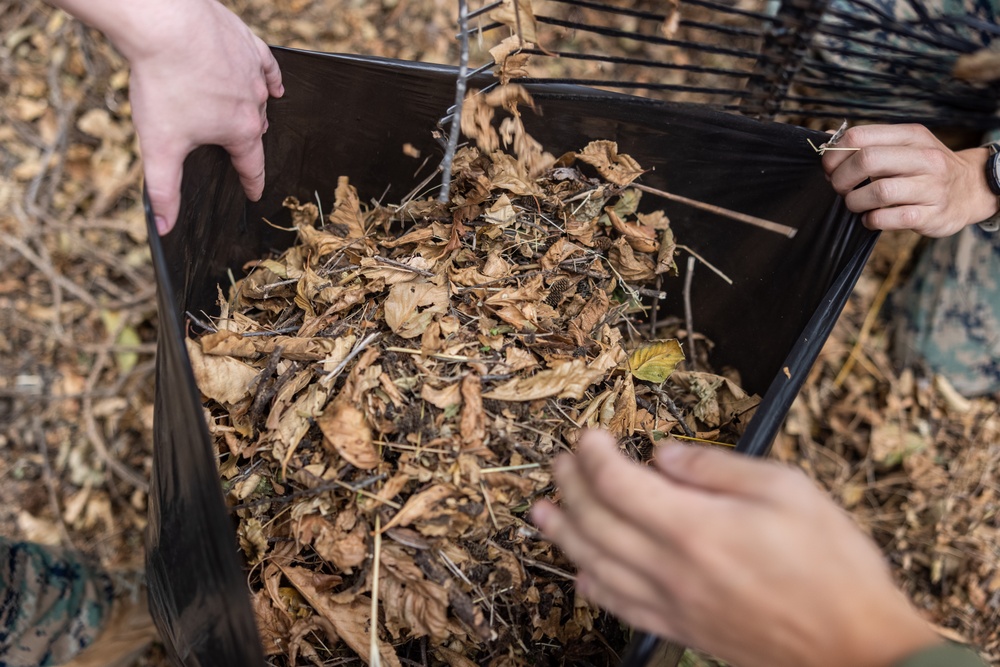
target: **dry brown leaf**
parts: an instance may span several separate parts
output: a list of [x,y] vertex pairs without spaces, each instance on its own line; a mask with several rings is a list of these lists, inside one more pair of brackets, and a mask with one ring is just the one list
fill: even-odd
[[435,317],[447,313],[450,304],[448,287],[435,285],[427,282],[394,285],[384,303],[386,324],[398,335],[403,338],[414,338],[421,335]]
[[[368,631],[371,625],[371,600],[366,596],[360,596],[348,603],[337,603],[317,589],[312,582],[312,573],[300,567],[278,564],[282,571],[295,588],[301,593],[317,613],[330,622],[338,635],[365,663],[369,665],[369,636]],[[379,639],[379,653],[385,667],[401,667],[401,664],[391,644]]]
[[372,433],[363,412],[344,398],[338,398],[327,407],[317,421],[324,436],[324,446],[330,451],[334,451],[357,468],[368,470],[376,467],[380,460],[372,439]]
[[297,228],[299,236],[304,246],[319,257],[323,257],[343,249],[353,242],[345,237],[335,235],[329,232],[319,230],[309,225],[299,225]]
[[489,13],[489,18],[494,21],[502,23],[511,29],[515,37],[527,42],[537,43],[537,20],[533,12],[531,0],[504,0],[500,6]]
[[[603,356],[589,363],[582,359],[563,361],[546,370],[540,371],[529,377],[511,380],[482,395],[487,399],[518,402],[529,401],[552,397],[580,399],[591,385],[605,377],[609,369]],[[607,356],[608,359],[620,358],[618,364],[625,353],[619,350]]]
[[660,241],[659,251],[657,257],[655,272],[658,275],[670,272],[676,275],[678,271],[675,258],[677,248],[677,244],[672,229],[668,227],[662,230]]
[[343,230],[342,235],[349,239],[362,239],[365,235],[364,221],[360,208],[360,202],[355,188],[349,184],[347,176],[340,176],[336,187],[334,209],[329,216],[329,222],[332,229],[336,232]]
[[614,415],[608,423],[608,430],[618,438],[632,436],[636,429],[637,404],[634,384],[631,376],[627,375],[621,379],[622,387],[614,403]]
[[289,633],[289,626],[288,617],[276,610],[266,591],[260,590],[251,595],[251,605],[259,632],[265,655],[270,656],[284,653],[285,649],[282,645]]
[[260,521],[254,517],[240,522],[237,532],[240,545],[247,557],[250,565],[254,566],[262,562],[266,555],[268,550],[267,538],[264,536],[263,527]]
[[597,291],[590,298],[582,311],[569,324],[568,330],[578,346],[586,346],[593,338],[593,330],[606,316],[610,307],[610,302],[607,295],[604,291]]
[[352,508],[339,512],[334,522],[318,514],[307,515],[292,526],[299,543],[311,545],[319,556],[332,563],[342,572],[349,572],[364,562],[368,555],[367,535],[368,527],[363,521],[359,521],[356,512]]
[[384,573],[380,581],[380,600],[383,604],[387,630],[396,638],[404,635],[403,630],[409,630],[408,635],[417,637],[429,636],[434,643],[441,643],[448,638],[450,629],[448,616],[449,596],[445,587],[429,579],[401,545],[383,543],[381,558]]
[[420,395],[422,399],[440,409],[444,410],[451,406],[460,406],[462,403],[462,396],[460,387],[460,383],[456,382],[446,385],[443,388],[437,389],[425,382],[422,386]]
[[656,230],[644,225],[624,222],[611,207],[605,209],[614,229],[619,232],[636,252],[649,253],[657,252],[659,245],[656,238]]
[[541,268],[548,271],[554,269],[574,254],[582,252],[582,248],[574,244],[564,237],[560,237],[552,244],[539,261]]
[[192,370],[201,393],[205,396],[224,404],[234,404],[248,396],[251,384],[260,371],[238,360],[228,357],[206,356],[198,343],[189,339],[185,339]]
[[681,19],[680,0],[666,0],[666,5],[667,11],[664,20],[660,26],[660,34],[667,39],[674,39],[679,28]]
[[463,405],[461,414],[460,429],[463,449],[477,449],[482,446],[486,432],[485,423],[485,416],[482,403],[482,384],[478,375],[469,373],[461,382],[461,392],[463,400]]
[[441,484],[436,484],[410,497],[401,509],[394,515],[390,521],[382,526],[382,532],[397,526],[405,527],[427,515],[436,507],[438,503],[454,494],[454,488]]
[[360,273],[370,280],[382,279],[387,286],[412,281],[418,279],[420,271],[430,271],[433,267],[432,263],[420,256],[412,256],[394,260],[399,264],[413,268],[414,272],[409,270],[382,262],[372,257],[362,257],[360,264],[365,269]]
[[593,166],[604,179],[613,184],[622,187],[627,186],[644,173],[640,165],[630,155],[618,153],[618,146],[616,142],[605,140],[598,140],[590,143],[581,151],[576,154],[577,159]]
[[344,359],[356,341],[355,335],[350,334],[337,338],[304,338],[281,335],[247,337],[231,331],[221,330],[214,333],[207,334],[199,340],[205,354],[209,355],[251,358],[271,354],[276,348],[281,348],[281,358],[300,361],[326,361],[335,365]]
[[506,37],[500,44],[488,50],[495,63],[493,70],[495,77],[500,80],[501,85],[508,85],[511,80],[528,76],[527,65],[531,55],[519,51],[523,49],[532,48],[533,44],[523,41],[516,35]]
[[655,265],[653,260],[649,255],[643,254],[636,255],[629,243],[623,238],[619,238],[612,246],[608,253],[608,258],[612,265],[625,281],[632,282],[645,282],[655,277]]
[[475,663],[456,652],[442,646],[438,646],[433,649],[435,654],[450,667],[478,667]]

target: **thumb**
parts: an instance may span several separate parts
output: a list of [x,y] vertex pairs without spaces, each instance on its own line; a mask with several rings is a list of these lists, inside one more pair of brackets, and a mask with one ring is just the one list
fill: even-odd
[[180,205],[180,191],[183,172],[184,155],[174,151],[162,151],[150,150],[144,152],[144,163],[145,183],[154,214],[157,230],[161,236],[172,230],[176,223]]
[[764,497],[779,481],[782,475],[792,474],[788,470],[776,464],[749,458],[739,454],[709,448],[684,445],[672,440],[660,447],[656,454],[655,463],[658,470],[676,483],[712,492],[758,498]]

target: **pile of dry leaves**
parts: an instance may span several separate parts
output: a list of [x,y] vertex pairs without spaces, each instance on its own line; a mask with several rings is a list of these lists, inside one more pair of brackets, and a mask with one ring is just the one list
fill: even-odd
[[[555,495],[549,465],[558,451],[571,449],[581,428],[601,425],[621,437],[630,456],[646,461],[658,439],[668,432],[733,443],[757,401],[724,376],[674,369],[683,358],[679,341],[648,335],[642,298],[658,275],[675,273],[673,233],[663,212],[638,213],[640,192],[629,186],[643,170],[611,141],[598,141],[556,160],[525,135],[513,104],[532,102],[521,88],[507,87],[466,104],[464,123],[481,146],[463,148],[455,158],[450,202],[412,199],[397,206],[364,210],[346,178],[339,179],[334,210],[324,218],[314,204],[287,199],[300,242],[278,257],[260,260],[221,302],[221,314],[189,348],[199,387],[210,400],[226,489],[240,521],[238,533],[252,573],[253,599],[267,653],[322,662],[345,651],[367,657],[376,634],[382,662],[395,666],[426,637],[438,660],[450,665],[570,662],[585,655],[611,657],[623,646],[622,627],[573,592],[571,565],[525,522],[524,515],[535,498]],[[488,121],[497,105],[513,111],[496,132]]]

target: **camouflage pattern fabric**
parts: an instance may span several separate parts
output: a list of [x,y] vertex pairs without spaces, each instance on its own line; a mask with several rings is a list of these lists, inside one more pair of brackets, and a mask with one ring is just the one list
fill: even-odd
[[114,594],[111,580],[104,572],[88,564],[78,557],[50,547],[0,538],[0,667],[21,667],[59,665],[65,663],[95,641],[111,610]]
[[899,294],[896,304],[899,312],[894,339],[894,349],[898,361],[905,365],[923,366],[926,371],[943,375],[961,393],[969,397],[1000,392],[1000,233],[988,233],[974,225],[953,236],[931,242],[920,257],[909,282]]
[[[842,97],[868,105],[874,120],[880,111],[901,112],[913,117],[933,115],[953,106],[961,107],[960,97],[972,95],[978,97],[974,88],[953,78],[950,73],[961,50],[987,47],[1000,38],[997,22],[1000,11],[1000,0],[831,0],[822,23],[836,34],[819,34],[816,39],[818,60],[836,68],[832,70],[820,67],[811,73],[845,86]],[[989,90],[981,89],[985,100],[990,98]]]
[[[921,368],[929,373],[944,375],[959,392],[969,397],[1000,392],[1000,233],[988,233],[973,225],[953,237],[931,241],[925,248],[908,283],[895,295],[894,352],[898,363]],[[921,93],[946,88],[955,52],[889,31],[876,29],[852,33],[872,43],[853,41],[845,45],[825,36],[818,45],[821,59],[854,71],[842,75],[845,81],[863,86],[855,92],[864,101],[898,106],[903,100],[914,114],[930,108],[931,102],[921,99]],[[832,0],[830,8],[871,18],[873,10],[902,22],[919,21],[918,7],[930,17],[968,17],[995,26],[1000,18],[1000,0],[870,0],[864,9],[851,0]],[[876,44],[905,48],[936,55],[935,59],[942,67],[942,74],[923,78],[924,91],[893,88],[878,82],[878,73],[895,74],[909,62],[887,49],[885,58],[878,57],[882,52]],[[994,32],[952,21],[943,21],[955,35],[986,47],[1000,37]],[[832,25],[843,24],[843,19],[833,16],[823,19]],[[983,143],[1000,139],[1000,131],[983,138]]]

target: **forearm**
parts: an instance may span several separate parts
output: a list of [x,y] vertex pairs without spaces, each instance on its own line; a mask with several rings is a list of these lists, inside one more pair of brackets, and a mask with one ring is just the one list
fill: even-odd
[[46,0],[52,5],[62,9],[88,25],[102,32],[128,60],[153,54],[164,47],[163,36],[179,34],[173,28],[181,28],[180,24],[190,16],[188,9],[191,5],[202,4],[216,0]]

